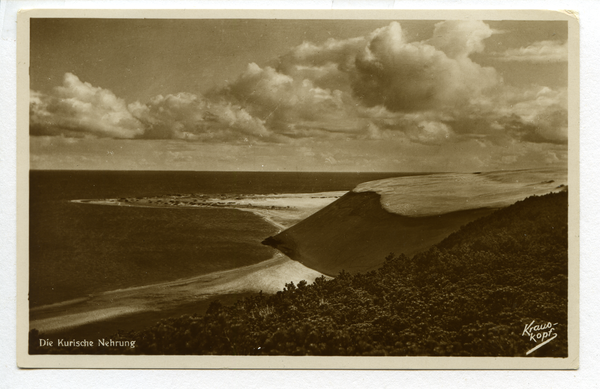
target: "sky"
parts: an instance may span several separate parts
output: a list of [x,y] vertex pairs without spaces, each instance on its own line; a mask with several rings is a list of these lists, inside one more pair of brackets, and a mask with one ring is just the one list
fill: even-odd
[[30,160],[32,169],[259,171],[403,172],[504,170],[567,165],[567,21],[264,20],[62,19],[32,19],[30,45]]

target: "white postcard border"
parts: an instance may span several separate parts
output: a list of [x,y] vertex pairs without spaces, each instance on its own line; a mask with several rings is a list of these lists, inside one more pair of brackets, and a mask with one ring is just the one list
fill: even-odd
[[[577,369],[579,361],[579,47],[579,23],[572,15],[555,11],[497,11],[453,10],[447,11],[351,10],[147,10],[32,10],[20,12],[18,19],[18,41],[17,48],[18,74],[17,97],[18,108],[17,125],[17,250],[18,254],[17,277],[17,361],[21,368],[146,368],[243,369],[425,369]],[[184,18],[282,18],[298,19],[321,18],[358,19],[376,18],[381,19],[471,19],[498,20],[502,19],[527,20],[569,20],[569,249],[569,358],[481,357],[271,357],[191,356],[102,356],[27,355],[28,311],[28,199],[29,149],[28,119],[29,89],[28,67],[29,59],[29,17],[51,17]]]

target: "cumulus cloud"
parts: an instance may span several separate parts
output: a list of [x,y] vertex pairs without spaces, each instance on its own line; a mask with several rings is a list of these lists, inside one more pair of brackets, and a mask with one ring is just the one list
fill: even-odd
[[309,42],[305,42],[298,46],[293,48],[286,54],[280,57],[276,62],[275,70],[280,73],[288,75],[299,80],[309,79],[316,86],[324,89],[337,90],[345,93],[350,91],[350,76],[355,70],[356,55],[367,45],[369,36],[341,40],[330,38],[320,45]]
[[440,122],[432,122],[422,121],[415,126],[411,127],[408,133],[409,138],[415,142],[423,144],[438,144],[445,143],[451,135],[451,131],[448,125]]
[[275,141],[277,137],[263,125],[263,121],[251,115],[241,107],[226,101],[210,101],[203,97],[188,93],[155,97],[146,104],[135,102],[128,105],[108,90],[93,86],[89,83],[80,81],[78,77],[70,73],[65,73],[63,85],[54,89],[54,95],[46,95],[32,90],[30,98],[30,131],[32,135],[58,135],[72,137],[98,137],[132,139],[181,139],[205,141],[246,141],[260,139],[266,141]]
[[432,38],[426,41],[439,50],[444,52],[448,57],[457,59],[466,57],[471,54],[477,52],[482,52],[485,46],[483,41],[487,38],[491,37],[494,32],[489,26],[481,21],[444,21],[436,24],[434,30]]
[[228,102],[213,102],[203,97],[188,93],[180,93],[176,95],[157,96],[145,105],[138,102],[129,105],[130,112],[143,124],[145,129],[144,138],[151,139],[181,139],[205,141],[224,141],[256,139],[270,140],[272,133],[266,129],[261,120],[254,117],[242,108]]
[[63,85],[55,88],[54,95],[47,95],[31,90],[30,99],[30,127],[32,135],[66,135],[76,137],[91,135],[101,137],[126,138],[134,138],[144,133],[142,125],[131,115],[124,100],[117,97],[111,91],[93,86],[89,83],[80,81],[78,77],[70,73],[65,73],[63,81]]
[[[483,49],[483,40],[493,34],[489,26],[480,22],[445,22],[436,24],[436,34],[442,34],[447,38],[420,42],[408,42],[399,23],[393,23],[365,37],[342,40],[330,39],[320,45],[305,42],[281,57],[275,66],[262,68],[252,63],[239,78],[218,94],[232,100],[245,107],[249,112],[265,121],[267,126],[282,135],[290,137],[335,137],[340,135],[372,140],[393,137],[391,131],[404,132],[411,141],[435,144],[451,135],[451,129],[438,120],[446,115],[445,111],[458,109],[486,90],[499,84],[501,80],[494,69],[482,67],[471,60],[468,55]],[[435,111],[439,126],[431,127],[435,120],[424,120],[427,111]],[[411,120],[410,113],[422,112],[418,120]]]
[[295,77],[281,72],[269,66],[262,68],[252,62],[240,76],[225,89],[217,92],[215,96],[241,104],[254,116],[266,122],[269,128],[281,135],[293,138],[311,136],[320,134],[334,136],[338,133],[352,133],[358,131],[360,127],[357,123],[353,101],[350,96],[339,90],[334,90],[318,86],[310,78]]
[[[302,139],[360,140],[373,141],[398,140],[424,145],[436,145],[475,139],[479,145],[507,144],[513,141],[562,144],[567,143],[567,115],[566,90],[555,90],[542,86],[507,87],[495,69],[475,63],[470,55],[485,52],[485,40],[496,32],[481,21],[447,21],[437,23],[430,38],[419,41],[410,40],[400,24],[394,22],[365,36],[348,39],[331,39],[319,44],[305,42],[263,67],[251,62],[242,73],[224,88],[213,90],[204,95],[188,93],[159,95],[146,102],[126,103],[110,91],[81,81],[74,75],[67,73],[62,86],[55,88],[52,94],[31,93],[30,124],[32,135],[86,136],[139,139],[177,139],[200,142],[227,143],[263,142],[292,143]],[[525,48],[492,54],[501,60],[540,61],[566,57],[566,44],[543,40]]]
[[538,143],[544,143],[567,144],[568,133],[567,92],[565,89],[556,91],[546,87],[541,87],[536,91],[530,91],[530,98],[525,98],[513,105],[514,114],[518,121],[522,126],[517,134],[521,140]]
[[510,61],[539,63],[566,62],[568,58],[568,49],[567,42],[554,41],[549,40],[535,42],[527,47],[509,49],[503,52],[492,53],[491,55],[495,57],[499,60],[508,62]]
[[553,90],[547,87],[532,86],[526,89],[520,89],[512,87],[505,87],[497,93],[472,102],[470,106],[446,121],[459,136],[470,138],[477,137],[482,137],[496,144],[505,144],[514,140],[538,143],[566,144],[568,131],[567,91],[565,89]]
[[[472,52],[481,50],[483,46],[482,40],[490,35],[476,30],[469,35],[465,32],[474,27],[471,22],[444,22],[436,25],[435,30],[445,37],[424,42],[407,42],[399,23],[393,23],[374,32],[366,48],[358,54],[356,61],[356,70],[353,76],[353,89],[356,96],[367,106],[381,105],[392,111],[411,112],[432,109],[446,109],[466,104],[470,99],[485,90],[498,84],[500,80],[495,69],[478,65],[467,56]],[[485,24],[475,23],[476,27],[483,31]]]

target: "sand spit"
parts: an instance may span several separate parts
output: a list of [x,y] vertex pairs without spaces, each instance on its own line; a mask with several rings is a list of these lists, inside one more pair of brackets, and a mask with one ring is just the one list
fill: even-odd
[[70,304],[68,311],[54,304],[30,310],[30,329],[35,328],[44,333],[51,333],[92,323],[143,312],[156,311],[167,311],[222,295],[265,292],[272,293],[282,290],[286,283],[305,280],[311,283],[322,274],[291,260],[281,253],[277,253],[273,258],[250,266],[212,273],[181,280],[111,291],[90,296],[86,299]]
[[254,213],[281,230],[288,228],[326,206],[345,194],[345,191],[315,193],[251,195],[245,194],[222,194],[218,195],[200,194],[175,194],[150,197],[107,199],[91,199],[71,200],[75,203],[99,205],[159,208],[229,208]]

